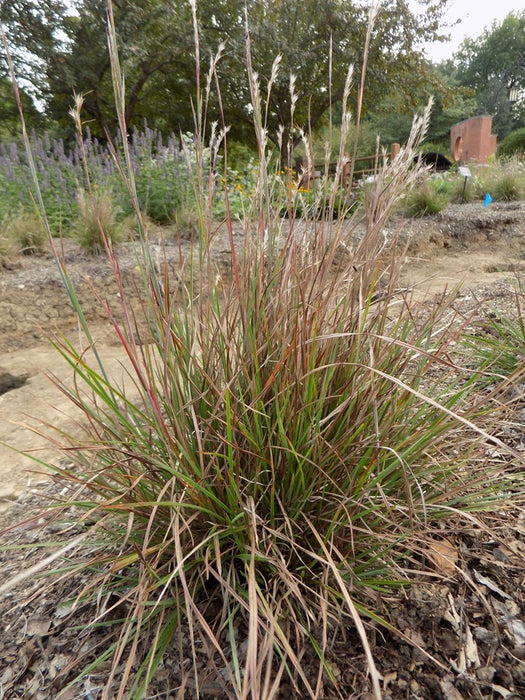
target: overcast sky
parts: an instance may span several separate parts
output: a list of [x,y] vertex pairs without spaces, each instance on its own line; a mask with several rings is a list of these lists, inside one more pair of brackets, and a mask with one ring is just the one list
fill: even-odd
[[[428,58],[435,62],[449,58],[458,48],[465,37],[478,38],[485,28],[490,28],[494,19],[499,23],[512,11],[516,12],[525,9],[525,0],[449,0],[449,8],[445,18],[448,23],[453,23],[460,18],[460,23],[447,29],[442,33],[450,33],[451,41],[429,45],[425,47]],[[413,0],[411,4],[416,4]]]

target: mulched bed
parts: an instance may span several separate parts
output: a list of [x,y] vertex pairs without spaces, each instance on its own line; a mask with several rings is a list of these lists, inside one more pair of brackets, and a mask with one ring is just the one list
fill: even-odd
[[[369,629],[375,660],[382,679],[384,700],[404,698],[438,700],[525,698],[525,512],[518,510],[500,519],[493,515],[490,530],[472,526],[469,533],[462,525],[458,532],[440,531],[435,550],[427,553],[426,562],[433,564],[432,570],[403,594],[378,601],[378,609],[402,634],[404,638],[381,628]],[[65,689],[74,676],[73,665],[79,658],[86,662],[105,645],[105,633],[100,630],[88,633],[81,628],[95,615],[92,608],[63,604],[82,587],[82,576],[67,577],[48,590],[36,574],[15,584],[1,599],[0,676],[0,699],[17,698],[40,700],[100,699],[109,662],[86,676],[73,688]],[[0,529],[12,526],[3,536],[3,548],[0,552],[0,586],[49,556],[57,547],[77,538],[79,531],[54,521],[48,511],[40,511],[42,505],[56,498],[62,485],[54,478],[23,494],[10,510],[0,515]],[[334,632],[328,661],[344,698],[372,699],[365,655],[353,629],[342,627]],[[182,681],[176,649],[161,666],[147,698],[176,698]],[[206,661],[203,657],[201,697],[222,699],[229,696],[214,679],[207,676]],[[283,685],[279,698],[305,698],[289,685]],[[340,697],[328,681],[324,688],[324,700]],[[190,680],[180,697],[195,698]],[[310,662],[314,678],[315,659]]]

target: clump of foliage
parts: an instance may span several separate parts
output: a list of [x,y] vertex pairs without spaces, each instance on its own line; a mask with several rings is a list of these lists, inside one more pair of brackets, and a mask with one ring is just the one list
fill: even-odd
[[11,255],[29,255],[41,253],[48,247],[48,239],[46,229],[41,219],[34,210],[32,212],[20,210],[10,216],[5,216],[2,222],[2,237],[4,240],[5,251],[10,250]]
[[[463,429],[460,419],[450,420],[468,387],[428,399],[419,388],[433,365],[446,361],[436,346],[446,348],[447,338],[430,339],[438,317],[422,319],[401,299],[395,321],[390,320],[398,271],[398,250],[386,251],[381,228],[393,202],[411,179],[410,150],[378,175],[366,197],[366,232],[355,253],[342,263],[337,258],[361,216],[334,235],[326,214],[316,216],[299,234],[293,232],[294,218],[283,227],[278,212],[264,203],[257,219],[267,221],[266,234],[247,226],[244,248],[233,260],[233,280],[192,277],[177,298],[166,273],[142,259],[146,316],[134,318],[126,301],[110,313],[128,320],[113,327],[133,368],[133,392],[106,379],[105,368],[64,341],[56,346],[75,371],[75,385],[61,387],[90,416],[84,437],[61,436],[57,444],[68,452],[71,466],[57,470],[66,483],[74,479],[79,490],[73,504],[95,521],[93,551],[71,570],[92,572],[82,598],[99,595],[100,587],[128,610],[114,629],[114,660],[107,683],[111,683],[123,654],[137,654],[134,642],[151,630],[155,641],[138,660],[140,672],[123,674],[130,697],[140,697],[165,654],[173,654],[188,621],[193,646],[201,636],[212,649],[206,662],[234,697],[274,695],[285,673],[305,695],[316,698],[315,684],[338,683],[326,673],[327,640],[318,642],[319,625],[326,630],[343,620],[357,625],[368,648],[360,616],[378,617],[370,603],[372,595],[389,591],[409,580],[402,567],[413,537],[421,538],[431,523],[448,516],[450,507],[482,508],[491,501],[486,479],[472,471],[466,484],[455,453],[445,458],[446,447]],[[300,662],[301,650],[312,643],[320,658],[315,680],[307,675]],[[214,265],[207,242],[197,256],[199,270]],[[205,619],[201,601],[215,602],[217,614]],[[209,241],[210,230],[202,230],[200,240]],[[148,328],[137,338],[135,325]],[[266,177],[258,185],[263,195]]]
[[108,244],[112,245],[130,235],[133,229],[133,216],[123,218],[121,210],[116,207],[113,199],[109,193],[101,192],[98,188],[89,192],[83,189],[79,190],[77,194],[78,216],[73,225],[74,235],[81,247],[92,253],[98,254],[102,252]]
[[[134,167],[136,192],[142,211],[152,220],[160,224],[173,222],[178,212],[184,209],[193,191],[190,172],[195,171],[195,150],[192,135],[183,135],[182,140],[182,148],[178,140],[172,135],[165,143],[159,133],[147,128],[142,132],[134,131],[131,142],[131,149],[130,153]],[[127,201],[126,207],[130,212],[133,208],[132,201]]]
[[415,217],[422,217],[438,213],[444,209],[448,202],[448,187],[443,188],[441,180],[436,180],[429,177],[424,177],[406,196],[403,206],[404,210],[408,216]]
[[496,201],[513,201],[521,199],[525,195],[525,190],[524,186],[525,182],[523,175],[520,176],[510,172],[506,172],[493,182],[491,189],[492,198]]
[[475,363],[485,371],[485,376],[481,378],[484,383],[496,384],[503,378],[517,384],[525,382],[525,310],[524,306],[525,296],[525,287],[522,280],[518,277],[516,282],[515,297],[515,305],[507,315],[503,315],[492,308],[487,308],[481,321],[477,323],[473,332],[464,336],[463,340],[469,352],[475,359]]
[[505,137],[497,146],[497,154],[498,158],[504,158],[521,157],[525,156],[525,126],[512,132]]
[[3,267],[7,265],[12,257],[18,254],[18,247],[10,234],[6,224],[6,219],[4,218],[0,223],[0,266]]
[[[75,229],[78,217],[83,215],[79,208],[78,192],[80,183],[85,182],[87,162],[89,182],[112,198],[114,207],[128,214],[132,213],[133,205],[109,146],[94,138],[87,129],[80,142],[69,149],[63,140],[32,136],[31,146],[40,190],[49,221],[55,234],[66,233]],[[186,138],[183,149],[174,135],[164,141],[159,132],[146,128],[143,132],[133,131],[130,138],[130,155],[136,179],[137,196],[146,215],[158,224],[173,221],[177,211],[185,207],[188,196],[193,187],[189,167],[194,159],[191,143]],[[14,142],[0,145],[0,214],[6,215],[19,210],[30,211],[33,206],[30,194],[33,184],[31,169],[23,150]],[[120,136],[114,145],[117,150],[123,148]]]
[[481,198],[488,191],[494,201],[515,201],[521,199],[525,194],[525,172],[519,161],[515,160],[493,163],[486,169],[478,169],[476,174]]

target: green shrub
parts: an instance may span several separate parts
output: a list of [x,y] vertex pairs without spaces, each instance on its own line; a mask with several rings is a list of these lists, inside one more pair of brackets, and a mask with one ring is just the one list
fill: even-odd
[[[153,221],[161,224],[174,222],[176,212],[188,206],[194,196],[193,185],[197,165],[194,141],[192,135],[186,134],[182,135],[180,144],[173,136],[164,144],[159,134],[147,129],[143,134],[136,132],[133,137],[131,145],[133,152],[129,154],[133,163],[136,192],[141,211]],[[127,202],[125,209],[128,214],[133,208],[132,202]],[[210,154],[202,154],[202,158],[207,158]]]
[[525,154],[525,126],[512,132],[505,137],[497,146],[497,158],[511,158],[517,156],[523,157]]
[[2,223],[2,237],[9,241],[8,246],[10,246],[16,254],[30,255],[43,252],[47,247],[48,239],[47,233],[44,225],[40,217],[34,212],[19,210],[19,212],[11,216],[5,217]]
[[520,163],[515,159],[508,161],[500,161],[484,168],[476,168],[476,175],[477,185],[480,198],[483,198],[488,191],[494,201],[513,201],[521,199],[525,196],[525,172]]
[[175,213],[181,206],[183,197],[182,196],[179,173],[169,174],[152,163],[142,165],[136,179],[137,193],[142,211],[151,219],[159,223],[168,223],[173,221]]
[[426,177],[415,187],[408,193],[404,202],[404,207],[406,214],[412,217],[422,217],[440,212],[445,208],[448,202],[448,197],[446,193],[440,190],[440,184],[436,185],[432,178]]
[[228,141],[227,152],[228,169],[229,171],[233,170],[238,172],[242,172],[253,163],[257,161],[257,150],[254,144],[251,146],[243,142],[235,141]]

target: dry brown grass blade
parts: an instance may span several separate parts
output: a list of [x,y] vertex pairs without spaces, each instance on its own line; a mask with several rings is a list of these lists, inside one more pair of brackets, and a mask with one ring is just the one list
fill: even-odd
[[248,573],[248,628],[247,651],[245,667],[245,675],[243,685],[242,700],[249,697],[250,692],[253,698],[260,697],[260,675],[257,668],[259,659],[258,650],[258,640],[260,629],[260,623],[258,611],[255,558],[257,547],[257,530],[255,508],[252,498],[250,499],[246,511],[249,518],[251,545],[250,559]]
[[375,700],[382,700],[382,694],[380,684],[381,676],[377,669],[373,656],[367,634],[360,615],[348,591],[348,587],[340,573],[338,565],[333,559],[324,541],[311,521],[304,515],[305,520],[323,552],[331,574],[337,582],[340,591],[345,601],[348,610],[353,620],[364,650],[366,657],[374,694]]
[[91,532],[86,532],[72,540],[52,554],[36,564],[26,569],[10,579],[0,586],[0,595],[7,593],[21,583],[46,570],[54,562],[62,558],[69,552],[83,542],[90,536]]

